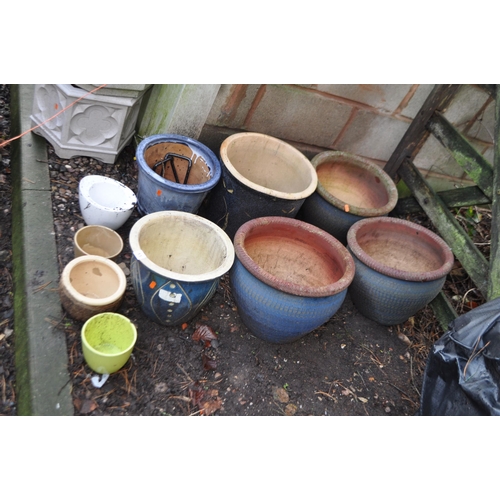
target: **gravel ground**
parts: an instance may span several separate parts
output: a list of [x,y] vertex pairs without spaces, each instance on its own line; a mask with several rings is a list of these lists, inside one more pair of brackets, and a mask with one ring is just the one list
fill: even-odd
[[[11,227],[12,188],[11,184],[10,155],[10,145],[0,148],[0,415],[16,415],[15,378],[14,356],[13,295],[12,264]],[[8,85],[0,83],[0,143],[7,139],[10,133],[10,98]]]

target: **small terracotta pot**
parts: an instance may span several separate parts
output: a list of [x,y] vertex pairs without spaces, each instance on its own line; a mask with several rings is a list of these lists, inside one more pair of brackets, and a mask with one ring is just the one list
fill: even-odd
[[85,255],[97,255],[114,260],[121,252],[123,248],[123,241],[119,234],[112,230],[104,226],[94,225],[83,227],[76,232],[74,238],[74,254],[75,258]]
[[383,325],[391,325],[403,323],[435,298],[441,289],[454,263],[454,257],[450,249],[442,239],[431,231],[417,224],[405,220],[387,217],[379,217],[360,220],[351,227],[347,235],[348,247],[353,256],[356,267],[355,275],[349,291],[354,304],[363,315]]
[[66,265],[60,277],[59,294],[62,306],[70,316],[77,320],[84,321],[101,312],[115,312],[121,304],[126,288],[126,277],[121,268],[113,261],[104,257],[88,255],[75,258]]
[[342,304],[354,274],[354,263],[347,249],[331,235],[312,225],[293,219],[281,217],[265,217],[252,220],[242,225],[235,235],[235,245],[236,259],[230,274],[232,292],[243,322],[255,336],[276,343],[290,342],[296,340],[320,326],[331,318]]
[[310,161],[298,150],[284,141],[264,134],[246,132],[231,135],[225,139],[220,148],[222,171],[222,177],[205,204],[200,209],[200,214],[219,225],[232,238],[241,225],[249,220],[265,216],[280,216],[294,218],[306,198],[315,191],[317,184],[317,174]]
[[318,176],[318,185],[316,191],[304,203],[297,217],[325,230],[345,244],[348,231],[352,224],[364,218],[384,216],[394,209],[398,199],[397,189],[391,178],[376,164],[356,155],[338,151],[326,151],[315,156],[312,161]]

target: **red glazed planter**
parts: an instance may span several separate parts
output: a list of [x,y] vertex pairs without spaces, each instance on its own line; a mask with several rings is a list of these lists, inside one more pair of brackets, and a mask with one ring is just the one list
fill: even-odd
[[450,249],[442,239],[431,231],[417,224],[405,220],[386,217],[359,220],[350,228],[347,236],[348,248],[353,255],[356,267],[355,276],[349,288],[351,299],[359,311],[365,316],[383,325],[391,325],[403,323],[435,298],[441,289],[454,263],[454,257]]
[[236,258],[230,274],[232,292],[243,322],[256,337],[276,343],[291,342],[314,330],[330,319],[341,306],[354,275],[354,262],[346,248],[329,234],[312,225],[286,217],[265,217],[252,220],[242,225],[236,233],[234,242]]
[[338,151],[325,151],[315,156],[310,163],[315,167],[318,177],[318,183],[316,191],[304,202],[299,213],[298,218],[315,225],[326,231],[345,244],[348,230],[356,222],[364,218],[384,216],[394,209],[398,198],[397,189],[391,178],[376,164],[356,155]]

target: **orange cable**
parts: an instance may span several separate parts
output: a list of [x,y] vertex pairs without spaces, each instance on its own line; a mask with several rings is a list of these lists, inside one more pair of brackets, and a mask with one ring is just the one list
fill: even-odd
[[9,143],[22,137],[32,131],[40,127],[46,123],[52,120],[59,115],[74,105],[79,101],[83,99],[89,95],[94,93],[106,86],[108,84],[103,84],[98,87],[88,92],[82,96],[78,98],[70,104],[52,116],[41,123],[27,130],[19,135],[1,143],[0,144],[0,148],[1,148]]

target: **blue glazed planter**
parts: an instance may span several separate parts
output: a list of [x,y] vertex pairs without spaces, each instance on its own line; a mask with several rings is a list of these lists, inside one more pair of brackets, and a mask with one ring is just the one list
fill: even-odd
[[188,137],[172,134],[161,134],[148,137],[142,140],[136,151],[138,170],[137,209],[143,215],[160,211],[175,210],[196,213],[207,195],[219,182],[221,175],[221,169],[219,161],[215,155],[208,147],[197,141]]
[[352,225],[363,218],[384,216],[394,209],[398,199],[397,189],[391,178],[376,164],[356,155],[339,151],[325,151],[315,156],[310,163],[315,167],[318,177],[318,184],[315,193],[306,199],[299,212],[297,218],[317,226],[331,234],[345,245],[347,241],[347,232]]
[[354,273],[354,264],[351,256],[343,245],[324,231],[298,220],[280,217],[265,217],[252,220],[242,225],[235,235],[235,261],[230,273],[231,290],[242,321],[256,337],[275,343],[283,343],[295,341],[322,325],[332,317],[342,305]]
[[186,322],[193,318],[215,293],[221,276],[230,270],[234,260],[234,248],[228,236],[215,224],[197,215],[178,211],[162,211],[144,216],[135,223],[130,232],[130,243],[133,254],[131,260],[131,268],[132,282],[137,299],[144,313],[152,320],[163,325],[172,326]]
[[364,219],[354,224],[349,230],[347,237],[349,250],[353,256],[356,269],[354,278],[349,288],[350,297],[358,310],[365,316],[382,325],[393,325],[403,323],[434,299],[440,291],[453,265],[454,259],[452,252],[440,237],[423,227],[405,220],[386,217]]
[[240,133],[232,135],[225,139],[220,148],[222,171],[221,180],[206,199],[199,213],[220,226],[232,239],[239,227],[247,221],[265,216],[278,216],[294,218],[307,197],[313,193],[317,185],[317,175],[310,161],[297,149],[285,142],[265,134],[253,133]]

